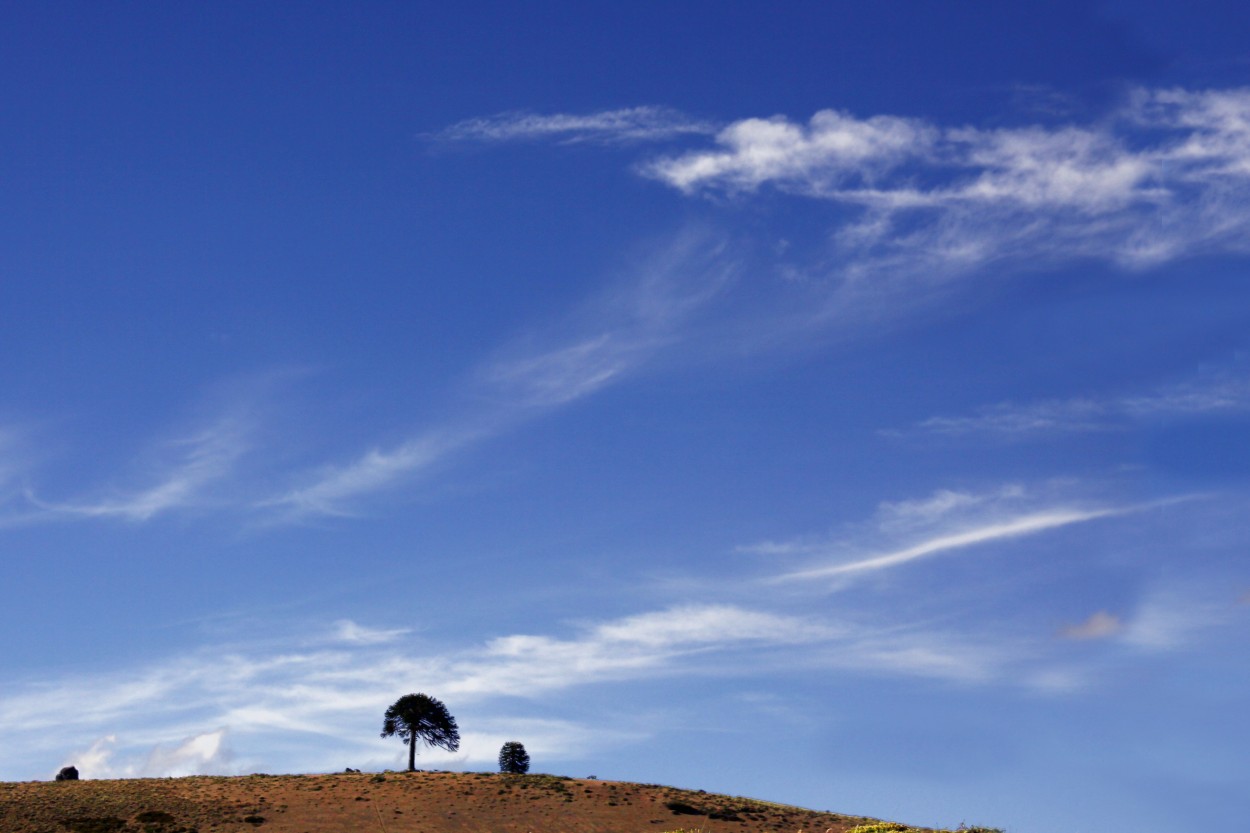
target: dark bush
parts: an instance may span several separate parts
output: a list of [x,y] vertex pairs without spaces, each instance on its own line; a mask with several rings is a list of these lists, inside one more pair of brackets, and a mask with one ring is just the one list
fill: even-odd
[[80,818],[64,820],[61,824],[71,833],[115,833],[122,830],[127,826],[124,820],[114,817],[106,817],[102,818]]
[[175,822],[175,817],[167,812],[155,810],[151,810],[142,812],[135,816],[135,821],[144,824],[169,824]]

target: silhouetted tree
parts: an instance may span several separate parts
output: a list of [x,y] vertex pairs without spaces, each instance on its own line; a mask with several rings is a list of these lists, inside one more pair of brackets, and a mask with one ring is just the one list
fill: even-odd
[[422,693],[415,693],[402,696],[386,710],[381,736],[385,738],[397,735],[409,745],[409,771],[415,770],[415,752],[418,741],[454,752],[458,749],[460,739],[457,725],[455,720],[441,701]]
[[529,770],[530,758],[523,745],[518,742],[510,741],[503,744],[499,754],[499,770],[504,773],[523,774]]

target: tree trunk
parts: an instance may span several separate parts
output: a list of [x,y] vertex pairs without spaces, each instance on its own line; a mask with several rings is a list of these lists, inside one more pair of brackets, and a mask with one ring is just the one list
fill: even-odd
[[410,735],[409,742],[409,758],[408,771],[415,771],[415,751],[417,738],[415,732]]

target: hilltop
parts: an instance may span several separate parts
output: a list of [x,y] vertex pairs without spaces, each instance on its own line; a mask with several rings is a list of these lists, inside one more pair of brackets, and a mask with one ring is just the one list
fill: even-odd
[[417,771],[412,773],[301,775],[196,776],[179,778],[0,783],[0,829],[7,833],[339,833],[642,833],[699,829],[707,833],[840,833],[873,820],[748,799],[654,785],[549,776]]

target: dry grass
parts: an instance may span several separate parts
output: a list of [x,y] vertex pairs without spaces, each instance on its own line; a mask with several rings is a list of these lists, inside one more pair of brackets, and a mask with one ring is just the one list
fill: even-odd
[[662,833],[682,829],[713,833],[842,833],[872,820],[752,800],[652,785],[534,775],[418,772],[411,773],[210,777],[100,781],[0,783],[0,830],[4,833],[365,833]]

